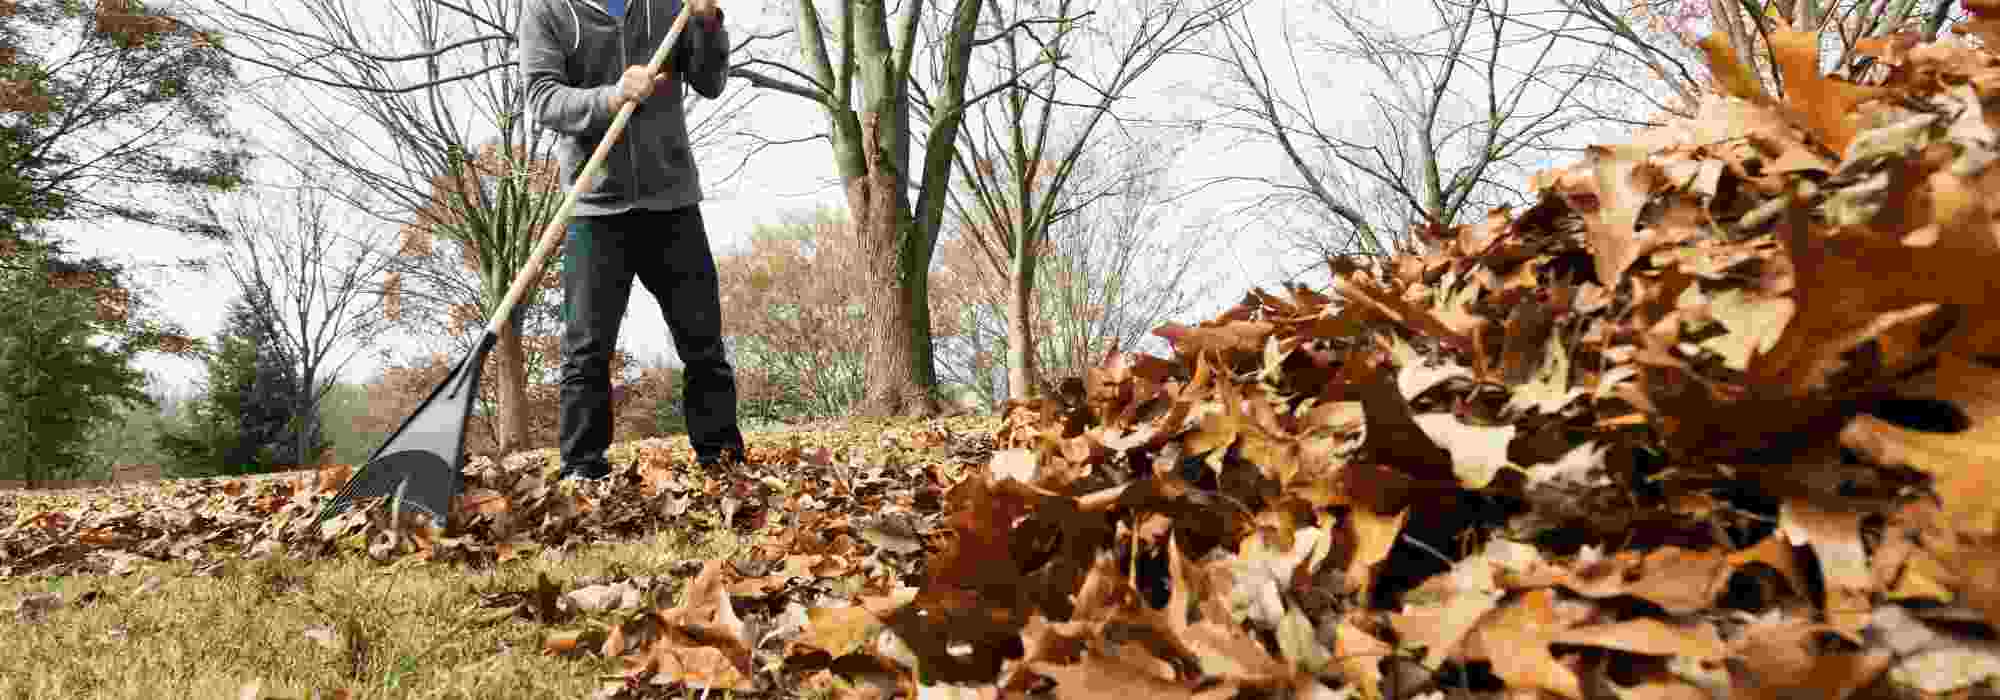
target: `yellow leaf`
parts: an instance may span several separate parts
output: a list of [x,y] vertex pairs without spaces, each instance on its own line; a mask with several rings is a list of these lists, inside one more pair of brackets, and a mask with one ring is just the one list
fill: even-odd
[[1826,148],[1835,153],[1844,153],[1859,129],[1853,122],[1859,104],[1888,95],[1884,88],[1862,86],[1842,80],[1827,78],[1820,71],[1819,33],[1780,29],[1771,33],[1770,43],[1783,79],[1787,103],[1796,110]]
[[1240,418],[1224,410],[1217,410],[1204,416],[1199,427],[1186,436],[1184,444],[1189,456],[1196,456],[1224,450],[1236,442],[1243,426]]
[[882,623],[866,608],[857,605],[837,608],[815,608],[808,610],[809,625],[797,643],[803,646],[824,651],[835,659],[863,650],[874,638]]
[[2000,533],[2000,477],[1991,467],[1993,455],[2000,454],[2000,371],[1950,353],[1937,358],[1937,368],[1911,381],[1901,392],[1907,398],[1927,398],[1950,403],[1970,421],[1966,429],[1950,432],[1934,432],[1905,428],[1868,414],[1856,416],[1841,433],[1841,443],[1883,464],[1904,464],[1929,473],[1935,480],[1935,491],[1943,497],[1942,511],[1963,533],[1982,537]]
[[1740,61],[1725,35],[1717,31],[1704,37],[1697,43],[1706,55],[1712,73],[1722,93],[1749,101],[1762,103],[1771,101],[1755,74]]

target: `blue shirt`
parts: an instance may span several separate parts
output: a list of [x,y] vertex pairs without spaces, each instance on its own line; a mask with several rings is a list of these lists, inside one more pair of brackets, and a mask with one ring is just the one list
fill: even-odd
[[615,17],[623,14],[626,4],[625,0],[606,0],[606,6],[610,14]]

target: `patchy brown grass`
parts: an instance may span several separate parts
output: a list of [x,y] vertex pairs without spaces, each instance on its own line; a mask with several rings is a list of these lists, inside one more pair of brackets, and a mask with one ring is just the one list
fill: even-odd
[[[617,660],[593,655],[547,656],[541,646],[550,628],[522,615],[506,616],[506,609],[482,606],[482,593],[533,590],[542,575],[567,591],[586,581],[643,572],[665,574],[682,561],[729,556],[740,544],[729,532],[696,535],[668,532],[644,540],[605,544],[562,554],[516,560],[482,572],[451,565],[382,566],[362,558],[304,561],[281,557],[229,561],[212,575],[198,575],[184,562],[152,564],[130,577],[88,576],[0,581],[0,600],[20,608],[0,619],[0,636],[10,648],[0,673],[0,698],[238,698],[248,684],[262,683],[257,697],[335,697],[344,689],[354,698],[522,698],[585,697],[619,672]],[[55,593],[61,606],[37,613],[30,599]],[[665,576],[678,594],[679,577]]]
[[[468,465],[468,488],[506,494],[519,521],[508,539],[527,547],[499,557],[374,557],[350,547],[317,548],[317,530],[295,537],[263,527],[296,513],[295,496],[317,503],[332,492],[323,472],[281,478],[173,480],[59,492],[0,492],[1,547],[0,612],[0,698],[530,698],[599,696],[629,674],[630,656],[600,652],[607,630],[686,603],[688,584],[707,562],[738,561],[729,583],[761,602],[758,624],[795,595],[858,596],[868,584],[891,585],[922,557],[872,554],[877,515],[938,507],[937,481],[953,481],[988,454],[998,419],[975,417],[935,421],[841,421],[747,433],[753,463],[719,470],[695,467],[685,436],[615,444],[609,456],[618,467],[612,480],[586,489],[536,485],[556,472],[555,450],[537,450]],[[455,536],[469,542],[498,543],[494,523],[467,514]],[[638,693],[648,698],[696,696],[674,678],[656,678]],[[763,697],[828,693],[833,686],[786,685],[761,690]],[[631,588],[639,597],[592,604],[575,597]],[[205,544],[133,555],[154,539]],[[88,555],[116,551],[125,567],[90,567]],[[800,549],[825,538],[848,545],[813,555]],[[586,500],[601,519],[549,503]],[[282,539],[267,557],[247,542]],[[572,648],[543,653],[564,638]]]

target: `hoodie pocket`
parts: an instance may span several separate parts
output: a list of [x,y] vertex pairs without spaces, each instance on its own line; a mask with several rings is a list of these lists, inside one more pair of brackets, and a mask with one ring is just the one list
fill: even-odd
[[659,86],[652,97],[635,115],[617,146],[619,157],[627,159],[630,188],[626,193],[632,200],[648,200],[662,197],[675,198],[688,189],[693,159],[685,141],[680,102],[682,85],[674,80]]
[[665,146],[661,151],[643,155],[640,161],[641,179],[646,185],[643,197],[654,197],[684,192],[688,185],[686,181],[690,172],[688,148],[676,146]]

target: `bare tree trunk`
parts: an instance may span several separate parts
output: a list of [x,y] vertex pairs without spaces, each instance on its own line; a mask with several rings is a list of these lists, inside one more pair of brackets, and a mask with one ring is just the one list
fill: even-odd
[[302,467],[317,461],[311,453],[313,428],[316,423],[316,408],[317,402],[313,401],[317,375],[317,368],[308,366],[302,374],[300,384],[296,387],[294,397],[297,432],[295,436],[297,456],[295,464]]
[[495,436],[501,455],[509,454],[527,449],[528,428],[527,381],[524,351],[518,323],[505,323],[496,344],[499,381],[499,434]]
[[[864,417],[931,416],[938,412],[937,406],[923,386],[917,369],[918,359],[910,330],[918,322],[912,291],[905,283],[896,253],[899,233],[895,219],[870,217],[856,227],[866,264],[868,291],[864,297],[868,316],[864,374],[868,379],[866,393],[857,412]],[[879,190],[879,184],[849,185],[851,202],[857,189]]]
[[[1031,397],[1036,380],[1037,369],[1034,365],[1036,342],[1033,331],[1032,299],[1034,288],[1035,261],[1040,257],[1032,250],[1017,251],[1012,260],[1007,308],[1007,342],[1008,398],[1012,400],[1026,400]],[[1016,227],[1023,235],[1028,231],[1025,227]]]
[[913,235],[915,222],[905,220],[898,176],[886,163],[879,141],[881,115],[872,112],[861,114],[861,151],[866,161],[864,175],[849,178],[846,184],[848,202],[866,271],[867,353],[864,369],[868,387],[857,413],[865,417],[934,416],[940,411],[924,383],[925,375],[917,371],[919,359],[928,363],[928,356],[921,356],[911,339],[920,319],[904,268],[904,236]]

